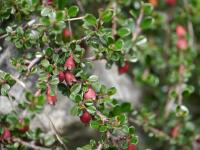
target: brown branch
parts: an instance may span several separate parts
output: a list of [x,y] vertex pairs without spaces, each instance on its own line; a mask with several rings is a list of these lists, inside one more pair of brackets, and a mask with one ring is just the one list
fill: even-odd
[[98,59],[94,56],[90,56],[92,57],[83,58],[88,61],[93,61]]
[[41,57],[37,57],[33,59],[30,63],[27,68],[30,73],[31,68],[41,60],[44,56],[39,56]]
[[[194,44],[194,32],[193,25],[191,21],[192,20],[188,20],[188,31],[190,36],[189,45],[192,49],[193,48],[195,47]],[[189,7],[188,0],[183,0],[184,5],[185,9],[189,15]]]
[[96,114],[100,117],[103,123],[105,123],[109,121],[109,118],[108,118],[100,112],[101,111],[96,110]]
[[76,0],[76,2],[80,9],[83,14],[85,11],[83,6],[80,0]]
[[13,137],[12,140],[14,142],[16,142],[31,149],[36,150],[50,150],[52,149],[48,148],[37,146],[32,143],[27,142],[22,140],[18,138]]
[[142,21],[144,15],[144,11],[143,8],[141,8],[139,16],[136,21],[135,30],[132,34],[132,41],[134,42],[139,35],[141,31],[141,29],[140,25]]
[[79,44],[83,41],[85,41],[89,39],[93,36],[94,32],[93,34],[85,36],[78,40],[74,40],[69,43],[69,45],[74,43]]
[[118,135],[120,136],[115,136],[109,131],[107,131],[106,136],[109,141],[110,139],[112,143],[110,144],[117,146],[119,150],[120,149],[121,150],[121,144],[120,146],[119,141],[125,140],[129,137],[128,136],[124,136]]
[[116,29],[117,31],[117,26],[116,19],[117,21],[116,14],[117,4],[115,0],[112,4],[113,10],[113,14],[114,12],[112,19],[112,35],[114,38],[117,33]]
[[19,78],[14,76],[10,74],[10,77],[23,87],[23,88],[27,90],[28,88],[24,82],[19,79]]
[[73,21],[80,20],[84,19],[84,16],[79,16],[81,17],[71,18],[67,19],[66,21]]
[[64,150],[68,150],[67,146],[65,144],[62,140],[62,139],[57,130],[53,122],[48,115],[46,115],[49,120],[49,121],[51,125],[52,130],[53,128],[54,134],[55,134],[57,139],[62,146],[63,146]]
[[9,34],[4,34],[0,36],[0,39],[3,39],[7,37],[8,35]]
[[146,124],[134,119],[130,117],[129,120],[129,122],[141,127],[145,130],[146,128],[146,130],[151,132],[155,134],[153,135],[156,135],[158,137],[164,137],[165,139],[166,140],[171,141],[171,137],[169,135],[162,131],[158,129],[148,126],[146,126]]
[[101,143],[97,146],[96,150],[102,150],[103,149],[103,145]]

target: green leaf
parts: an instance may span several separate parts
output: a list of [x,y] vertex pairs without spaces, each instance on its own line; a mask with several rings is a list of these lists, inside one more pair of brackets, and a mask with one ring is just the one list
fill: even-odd
[[52,10],[48,7],[44,7],[41,11],[41,16],[50,16],[52,12]]
[[7,122],[12,126],[10,127],[14,127],[18,122],[18,119],[16,115],[13,113],[14,114],[9,114],[6,118],[6,122]]
[[86,14],[86,16],[84,18],[84,22],[88,25],[95,25],[97,21],[96,17],[91,14]]
[[71,93],[69,97],[71,100],[77,103],[81,101],[82,99],[82,97],[81,96],[74,93]]
[[42,17],[40,20],[40,21],[42,24],[47,26],[50,25],[50,19],[47,17]]
[[65,20],[64,19],[64,12],[62,11],[57,11],[56,14],[56,20],[59,21]]
[[80,92],[82,85],[81,83],[77,83],[75,84],[71,87],[70,92],[74,94],[78,94]]
[[128,134],[129,133],[129,129],[127,125],[123,125],[122,130],[125,134]]
[[145,3],[143,4],[144,14],[149,15],[151,14],[153,10],[153,6],[149,3]]
[[87,102],[85,102],[85,105],[88,106],[93,106],[94,104],[93,100],[87,100]]
[[133,144],[137,144],[138,142],[138,136],[132,136],[130,142]]
[[122,124],[126,122],[126,118],[127,119],[125,114],[121,114],[117,116],[118,122],[119,120],[121,124],[122,122]]
[[189,112],[188,108],[186,106],[182,105],[178,105],[176,108],[176,116],[179,117],[184,117],[188,116]]
[[136,44],[138,46],[144,45],[147,41],[147,38],[142,36],[140,36],[137,41]]
[[108,22],[112,19],[113,13],[113,11],[109,9],[109,10],[104,11],[101,16],[101,17],[103,21],[104,22]]
[[99,127],[99,131],[102,132],[108,131],[107,130],[107,126],[102,125],[102,126]]
[[49,61],[45,59],[41,61],[41,65],[46,68],[50,65]]
[[122,49],[123,45],[124,45],[124,41],[121,39],[120,39],[116,41],[115,44],[115,48],[118,49]]
[[94,75],[91,75],[88,79],[89,82],[94,82],[98,81],[98,76]]
[[46,135],[45,137],[44,135],[44,142],[45,146],[50,146],[56,141],[55,137],[50,135]]
[[1,94],[2,96],[6,96],[7,95],[10,88],[10,85],[6,84],[3,84],[1,87]]
[[94,129],[98,129],[99,125],[100,124],[96,121],[92,121],[94,120],[90,121],[90,127]]
[[73,116],[79,116],[81,112],[81,109],[77,106],[76,105],[70,109],[72,110],[70,111]]
[[63,9],[64,8],[67,1],[68,0],[57,0],[59,9]]
[[132,125],[130,128],[129,126],[129,133],[130,135],[135,134],[135,129]]
[[56,85],[60,82],[59,81],[58,77],[55,77],[48,82],[52,85]]
[[76,6],[71,6],[68,10],[68,14],[70,17],[74,17],[78,14],[79,10],[80,9]]
[[90,114],[94,114],[96,111],[96,110],[95,106],[89,106],[88,108],[87,106],[87,110]]
[[123,37],[128,36],[131,32],[129,28],[123,27],[121,28],[117,31],[117,32],[119,36]]
[[117,91],[115,87],[112,87],[108,89],[107,93],[109,96],[114,95]]
[[154,23],[154,19],[151,17],[147,17],[142,21],[141,26],[142,29],[146,29],[150,28],[153,24]]
[[124,103],[122,103],[121,107],[121,111],[124,112],[130,112],[131,110],[131,104],[126,102]]

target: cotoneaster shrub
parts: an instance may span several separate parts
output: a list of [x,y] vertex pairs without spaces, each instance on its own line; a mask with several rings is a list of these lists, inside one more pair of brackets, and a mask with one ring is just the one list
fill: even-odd
[[[21,84],[25,91],[25,98],[19,102],[16,111],[0,116],[0,146],[4,149],[67,149],[66,140],[57,133],[48,140],[44,136],[40,129],[33,130],[29,128],[30,121],[43,109],[44,105],[56,105],[58,92],[60,92],[74,102],[74,106],[71,111],[74,116],[78,116],[83,124],[100,132],[102,136],[96,141],[92,139],[87,145],[76,149],[82,150],[125,149],[130,150],[150,148],[155,149],[192,149],[192,143],[199,143],[198,113],[192,112],[193,102],[199,98],[198,63],[198,33],[200,2],[193,0],[189,1],[173,0],[160,1],[154,0],[144,1],[134,0],[85,0],[81,1],[49,0],[0,0],[0,41],[8,41],[14,45],[19,55],[11,59],[11,63],[21,76],[16,77],[8,72],[0,70],[0,83],[1,95],[8,97],[12,102],[15,98],[8,92],[15,83]],[[105,68],[109,69],[114,65],[118,66],[119,75],[128,73],[133,79],[134,83],[140,85],[143,95],[140,106],[137,108],[128,103],[123,103],[111,97],[118,91],[113,87],[107,87],[99,82],[97,76],[90,74],[91,68],[95,60],[106,60]],[[38,77],[34,84],[34,89],[28,89],[23,81],[33,76]],[[139,141],[135,128],[145,131]],[[86,57],[89,50],[92,56]]]

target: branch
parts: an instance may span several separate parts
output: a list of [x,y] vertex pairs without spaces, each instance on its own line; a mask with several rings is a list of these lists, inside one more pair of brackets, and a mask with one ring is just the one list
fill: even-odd
[[27,68],[29,73],[31,69],[31,68],[41,60],[44,56],[42,54],[42,56],[34,58],[30,63]]
[[76,2],[80,9],[83,14],[85,11],[83,6],[80,0],[76,0]]
[[117,33],[116,29],[117,29],[116,19],[117,21],[116,14],[117,4],[115,0],[112,5],[114,14],[112,18],[112,35],[114,38]]
[[94,33],[92,34],[85,36],[78,40],[74,40],[69,43],[69,45],[74,43],[79,44],[83,41],[85,41],[89,39],[93,36]]
[[103,145],[101,143],[97,146],[96,150],[102,150],[103,149]]
[[10,77],[23,87],[23,88],[27,90],[28,88],[25,83],[16,77],[10,74]]
[[84,19],[84,16],[80,16],[82,17],[72,18],[66,20],[68,21],[73,21],[80,20]]
[[[193,25],[191,21],[192,20],[188,20],[188,30],[190,37],[189,43],[190,47],[194,47],[192,48],[196,47],[194,45],[194,34]],[[184,5],[185,9],[187,12],[188,15],[189,13],[189,7],[188,0],[183,0]]]
[[[37,21],[34,19],[30,21],[24,26],[23,25],[23,29],[27,29],[25,28],[30,27],[38,28],[40,26],[44,26],[41,24],[33,24]],[[84,19],[84,16],[80,16],[82,17],[70,18],[65,21],[70,21],[68,22],[73,21],[80,20]],[[2,35],[1,34],[0,39],[3,39],[7,37],[8,36],[10,35],[7,33]],[[17,31],[12,31],[11,34],[15,34],[16,32]]]
[[137,121],[139,120],[132,119],[134,118],[129,118],[129,122],[136,124],[136,125],[142,127],[145,131],[145,129],[153,133],[155,133],[153,134],[159,137],[164,137],[165,139],[166,140],[171,141],[171,137],[167,134],[166,133],[155,128],[148,126],[144,126],[147,124]]
[[53,130],[55,134],[57,139],[59,142],[64,148],[64,150],[68,150],[68,149],[64,142],[63,142],[61,137],[58,132],[54,124],[50,118],[50,117],[46,115],[49,120],[50,123]]
[[7,37],[8,36],[7,32],[6,34],[0,36],[0,39],[3,39]]
[[12,140],[12,141],[20,143],[20,144],[25,146],[31,149],[36,150],[51,150],[51,149],[38,146],[37,146],[32,143],[27,142],[22,140],[18,138],[13,137]]
[[132,41],[134,42],[140,33],[141,31],[140,25],[142,21],[144,15],[144,11],[143,8],[141,8],[139,17],[138,17],[136,21],[135,32],[132,33]]

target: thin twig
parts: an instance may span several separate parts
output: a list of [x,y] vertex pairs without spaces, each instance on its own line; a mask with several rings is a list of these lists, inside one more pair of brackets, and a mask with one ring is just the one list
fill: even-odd
[[12,140],[12,141],[20,143],[20,144],[25,146],[31,149],[36,150],[52,150],[50,148],[46,148],[39,146],[37,146],[32,143],[27,142],[22,140],[18,138],[13,137]]
[[79,16],[81,17],[71,18],[67,19],[66,21],[73,21],[80,20],[84,19],[84,16]]
[[103,145],[101,143],[97,146],[96,150],[102,150],[103,149]]
[[[44,25],[42,24],[34,24],[36,20],[33,20],[29,21],[24,27],[23,25],[23,29],[27,29],[25,28],[29,27],[37,28]],[[66,21],[70,21],[68,22],[73,21],[80,20],[84,19],[84,16],[81,16],[79,17],[66,19]],[[6,33],[2,35],[1,34],[0,39],[3,39],[7,37],[8,36],[10,35],[7,33]],[[12,31],[11,34],[15,34],[16,32],[17,31]]]
[[100,117],[103,123],[105,123],[109,121],[109,118],[108,118],[100,112],[101,111],[96,110],[96,114]]
[[96,60],[98,59],[94,56],[92,56],[90,57],[84,58],[85,60],[92,61]]
[[151,132],[155,134],[154,135],[158,136],[159,137],[164,137],[166,140],[171,141],[171,137],[169,135],[162,131],[152,127],[148,126],[147,127],[145,123],[141,123],[141,122],[130,117],[129,120],[129,122],[136,124],[138,126],[143,127],[144,131],[146,128],[146,130]]
[[[189,45],[192,49],[193,48],[195,47],[194,44],[194,32],[193,25],[191,21],[192,20],[188,20],[188,31],[190,36]],[[188,0],[183,0],[184,5],[185,9],[187,12],[187,14],[191,14],[189,12],[189,7]]]
[[7,37],[8,35],[9,34],[4,34],[0,36],[0,39],[3,39]]
[[31,68],[40,61],[43,57],[44,56],[39,56],[41,57],[35,57],[30,63],[27,68],[30,73]]
[[141,8],[139,16],[136,21],[135,30],[132,34],[132,41],[134,42],[140,33],[141,32],[141,28],[140,25],[142,21],[144,15],[144,11],[143,8]]
[[69,43],[69,45],[74,43],[79,44],[83,41],[85,41],[89,39],[94,35],[93,34],[85,36],[78,40],[74,40]]
[[53,130],[55,134],[57,139],[64,148],[66,150],[68,150],[67,146],[65,144],[62,140],[62,139],[57,130],[53,122],[48,115],[46,115],[49,120],[50,123]]
[[84,7],[83,6],[80,0],[76,0],[76,2],[79,7],[81,11],[81,13],[85,13]]
[[29,90],[25,83],[19,79],[19,78],[14,76],[10,74],[10,77],[23,87],[25,90]]
[[117,26],[116,19],[117,21],[116,14],[117,5],[116,1],[113,1],[112,5],[113,9],[113,14],[114,12],[112,19],[112,35],[114,38],[117,33],[116,29],[117,31]]

